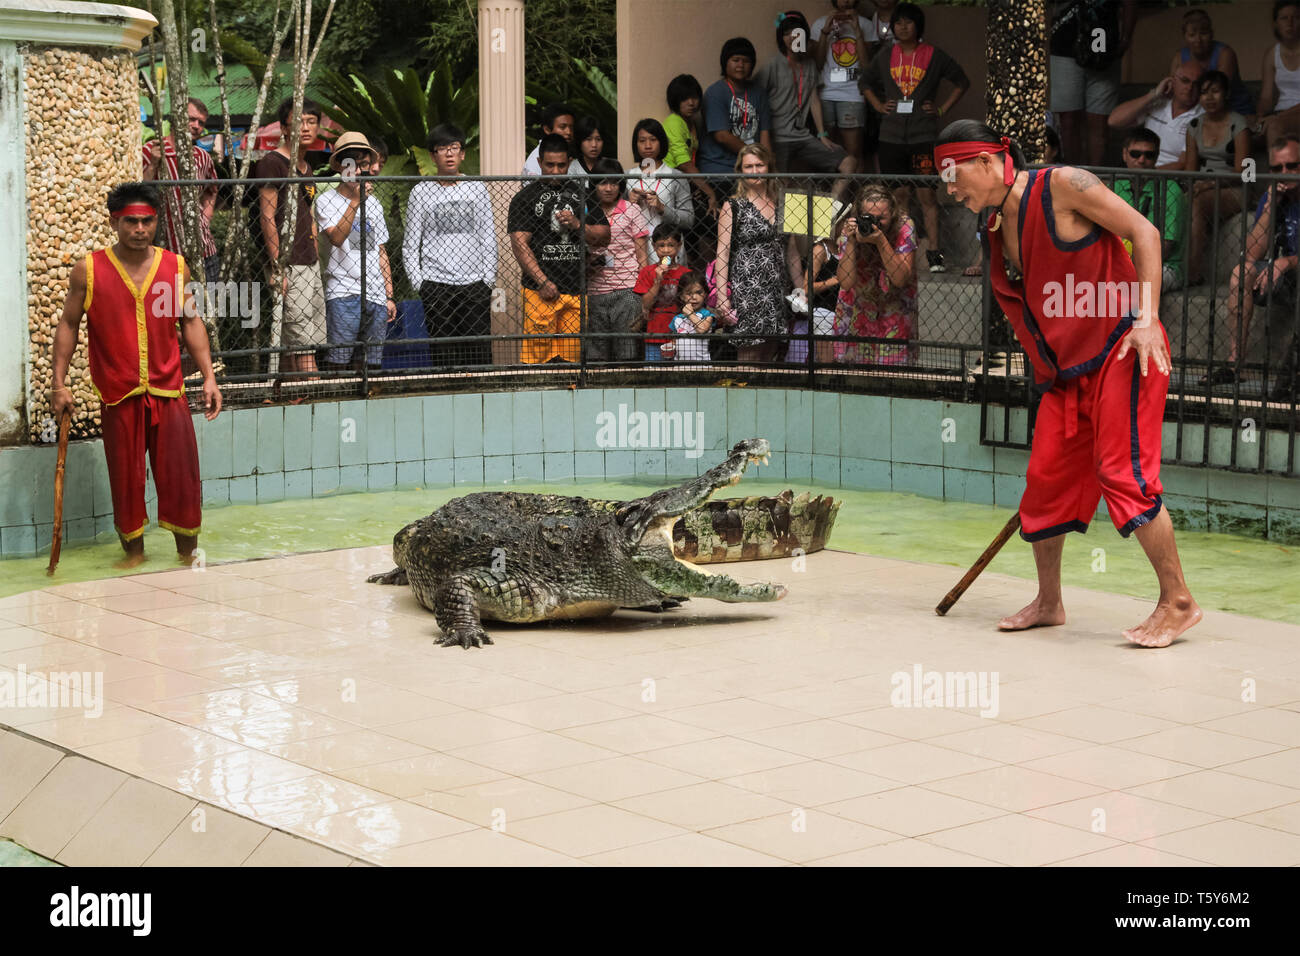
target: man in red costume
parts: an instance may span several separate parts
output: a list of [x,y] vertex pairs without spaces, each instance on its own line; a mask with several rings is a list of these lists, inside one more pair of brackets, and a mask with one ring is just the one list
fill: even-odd
[[186,286],[191,276],[182,256],[153,246],[163,202],[155,186],[129,182],[113,189],[106,202],[117,243],[89,254],[73,267],[68,294],[54,339],[52,410],[57,419],[75,406],[64,378],[77,343],[82,315],[87,315],[90,379],[101,401],[102,432],[114,510],[114,524],[127,555],[123,566],[133,566],[143,560],[143,532],[148,520],[145,508],[145,456],[147,451],[157,491],[158,524],[173,532],[183,562],[192,561],[201,521],[201,489],[195,433],[184,389],[176,331],[178,319],[185,347],[202,373],[206,419],[216,419],[222,404],[213,372],[206,330]]
[[[1166,647],[1202,615],[1183,578],[1171,521],[1162,504],[1159,476],[1163,417],[1170,370],[1169,345],[1157,315],[1162,264],[1159,231],[1086,170],[1067,167],[1027,170],[1018,146],[981,123],[969,120],[952,123],[941,134],[933,154],[949,193],[975,212],[993,208],[987,227],[993,291],[1031,362],[1040,399],[1021,510],[1021,536],[1033,543],[1039,590],[1033,603],[998,624],[1004,631],[1063,624],[1065,619],[1059,583],[1064,532],[1085,531],[1104,495],[1112,521],[1123,536],[1135,533],[1158,577],[1161,592],[1154,612],[1142,623],[1123,632],[1128,640],[1147,647]],[[1126,253],[1122,240],[1132,243],[1132,258]]]

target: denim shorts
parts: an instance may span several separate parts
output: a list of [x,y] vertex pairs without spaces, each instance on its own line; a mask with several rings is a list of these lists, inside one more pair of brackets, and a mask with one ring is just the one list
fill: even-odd
[[328,342],[334,347],[327,349],[326,361],[337,365],[348,364],[352,359],[357,346],[352,343],[366,343],[366,361],[368,365],[377,366],[381,365],[383,344],[387,333],[387,308],[385,302],[367,301],[364,307],[364,321],[361,296],[356,295],[326,301],[326,318]]
[[863,128],[866,124],[866,104],[864,100],[846,101],[838,101],[822,99],[822,105],[824,122],[827,128],[854,129]]

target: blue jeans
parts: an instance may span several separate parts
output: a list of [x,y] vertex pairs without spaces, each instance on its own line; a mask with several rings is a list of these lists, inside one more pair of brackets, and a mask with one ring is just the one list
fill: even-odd
[[656,362],[663,361],[660,345],[646,343],[644,346],[644,361],[649,362]]
[[[363,305],[361,297],[356,295],[326,301],[327,340],[331,345],[346,344],[342,348],[334,347],[327,350],[326,361],[338,365],[348,364],[357,350],[353,344],[359,340],[368,343],[365,350],[367,365],[380,366],[382,357],[382,344],[386,338],[387,310],[385,302],[369,301]],[[363,310],[365,328],[363,333]]]

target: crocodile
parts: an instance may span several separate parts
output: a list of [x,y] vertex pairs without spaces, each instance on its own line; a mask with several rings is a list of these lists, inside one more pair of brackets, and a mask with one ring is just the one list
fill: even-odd
[[456,498],[396,533],[393,545],[394,569],[368,578],[371,583],[409,585],[420,604],[433,612],[442,635],[437,642],[443,646],[480,647],[493,642],[480,622],[487,620],[521,623],[602,617],[622,609],[666,611],[690,597],[706,597],[730,603],[776,601],[786,596],[786,587],[773,583],[742,584],[725,575],[702,572],[674,555],[672,529],[680,517],[706,503],[715,490],[737,483],[751,461],[767,461],[770,443],[756,438],[736,443],[725,461],[683,484],[626,502],[597,502],[581,497],[489,491]]
[[[841,504],[828,496],[811,497],[807,491],[797,497],[788,489],[777,496],[757,496],[709,500],[681,515],[674,524],[671,535],[675,556],[694,565],[789,557],[821,551],[828,540]],[[616,511],[624,502],[589,498],[594,508]]]

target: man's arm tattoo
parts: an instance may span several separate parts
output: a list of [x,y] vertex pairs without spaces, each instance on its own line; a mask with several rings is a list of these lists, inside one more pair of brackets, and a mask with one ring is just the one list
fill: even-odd
[[1083,169],[1073,169],[1070,174],[1068,181],[1070,185],[1078,191],[1082,192],[1096,185],[1101,185],[1101,181],[1092,173]]

